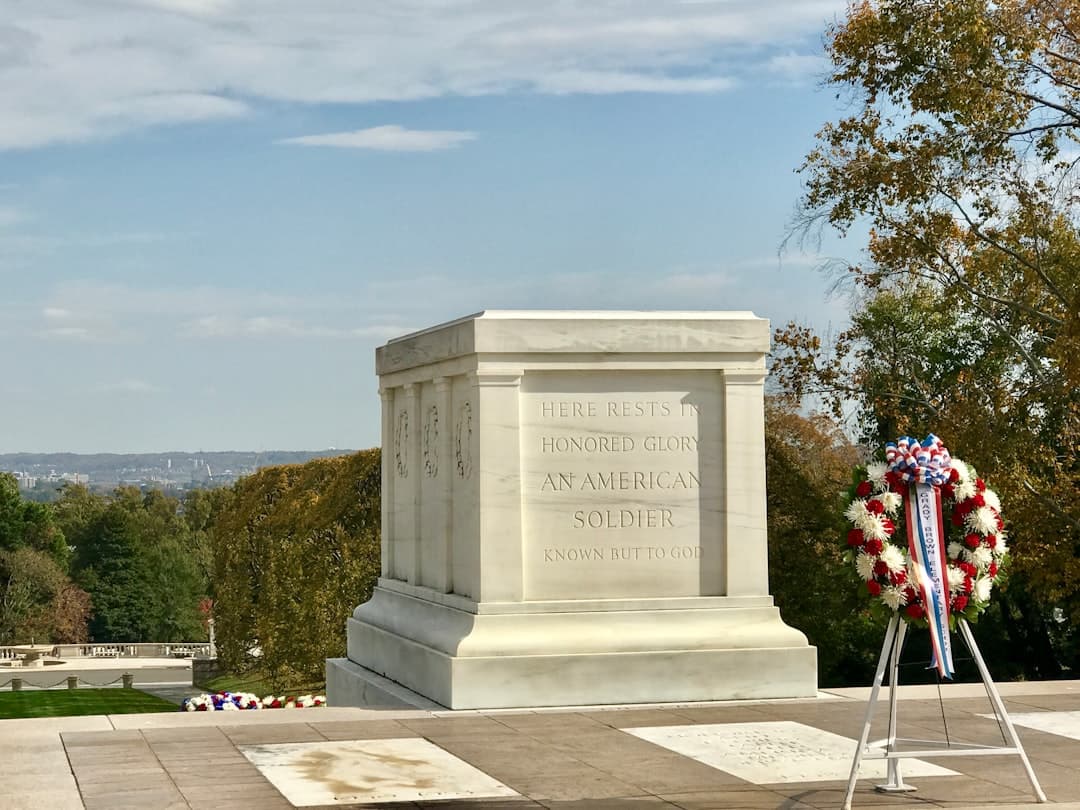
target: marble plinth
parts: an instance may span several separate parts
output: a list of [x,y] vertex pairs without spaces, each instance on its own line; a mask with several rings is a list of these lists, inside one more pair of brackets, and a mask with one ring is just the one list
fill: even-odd
[[[371,600],[357,608],[348,624],[348,661],[451,708],[482,708],[810,696],[816,692],[816,652],[801,634],[783,623],[768,593],[765,506],[763,385],[770,327],[749,313],[486,312],[392,341],[376,353],[383,407],[382,576]],[[354,702],[374,690],[349,683],[349,667],[335,665],[327,684],[330,701]]]

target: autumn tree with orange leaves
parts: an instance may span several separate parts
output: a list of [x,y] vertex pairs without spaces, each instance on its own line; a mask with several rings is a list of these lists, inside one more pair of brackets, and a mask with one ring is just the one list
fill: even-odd
[[776,382],[793,401],[813,393],[838,414],[855,408],[861,437],[873,447],[901,433],[935,432],[994,484],[1005,500],[1014,556],[1012,583],[1002,594],[1000,619],[1029,677],[1052,676],[1080,665],[1080,458],[1080,185],[1080,1],[884,0],[853,4],[846,19],[829,30],[830,84],[851,103],[848,115],[823,127],[802,169],[807,186],[793,236],[812,239],[827,227],[846,234],[854,225],[870,228],[864,261],[846,268],[855,285],[850,328],[830,341],[795,323],[777,333]]

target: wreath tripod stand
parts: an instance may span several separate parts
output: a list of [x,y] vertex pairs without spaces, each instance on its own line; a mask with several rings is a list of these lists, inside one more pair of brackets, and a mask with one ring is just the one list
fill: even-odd
[[884,743],[874,745],[883,749],[887,765],[887,782],[875,788],[882,792],[905,792],[917,789],[903,782],[900,759],[953,756],[1014,755],[1019,756],[1037,802],[1045,802],[1046,798],[996,687],[985,664],[968,623],[962,617],[958,620],[957,627],[977,666],[1007,746],[991,746],[933,741],[901,739],[897,737],[897,701],[899,660],[908,625],[897,613],[890,619],[875,675],[861,736],[855,753],[844,799],[843,810],[850,810],[861,761],[869,748],[868,742],[874,710],[878,700],[886,668],[889,668],[889,708],[888,735]]

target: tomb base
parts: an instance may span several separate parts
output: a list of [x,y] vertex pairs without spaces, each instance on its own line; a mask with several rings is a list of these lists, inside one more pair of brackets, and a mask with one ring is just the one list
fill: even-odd
[[362,669],[385,678],[452,710],[810,697],[816,695],[816,649],[808,645],[804,635],[784,624],[770,597],[701,597],[476,604],[459,597],[383,580],[370,601],[357,608],[347,625],[348,660],[328,663],[328,699],[331,705],[372,705],[379,701],[363,697],[388,691],[363,674]]

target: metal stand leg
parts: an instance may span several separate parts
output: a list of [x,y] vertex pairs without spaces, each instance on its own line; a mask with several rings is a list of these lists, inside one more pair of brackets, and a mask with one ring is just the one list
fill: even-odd
[[1041,787],[997,689],[986,666],[968,623],[964,619],[960,619],[957,623],[959,630],[974,658],[989,695],[995,711],[1005,728],[1010,743],[1014,747],[1021,761],[1037,801],[1046,803],[1047,799]]
[[852,800],[863,754],[868,742],[874,710],[877,702],[886,667],[891,656],[900,623],[899,616],[894,614],[887,628],[881,653],[875,675],[862,731],[854,757],[843,804],[843,810],[851,810]]
[[[901,620],[894,638],[889,671],[889,712],[888,737],[885,749],[887,753],[893,751],[896,745],[897,733],[897,710],[899,662],[907,629],[907,623]],[[917,790],[915,786],[907,784],[903,781],[899,759],[887,759],[887,783],[874,786],[877,792],[911,792]]]

